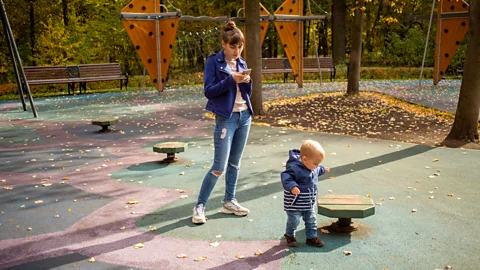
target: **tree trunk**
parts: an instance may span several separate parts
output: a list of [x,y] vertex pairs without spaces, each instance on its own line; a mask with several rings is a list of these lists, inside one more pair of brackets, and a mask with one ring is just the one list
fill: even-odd
[[346,43],[346,9],[347,9],[345,0],[333,0],[332,9],[332,44],[333,60],[336,65],[343,61],[345,59]]
[[253,90],[251,99],[252,105],[255,115],[264,115],[262,91],[261,54],[261,46],[260,23],[259,25],[260,17],[260,4],[259,0],[244,1],[245,11],[245,19],[246,31],[245,35],[246,43],[246,58],[248,65],[252,70],[250,75],[253,82]]
[[29,0],[29,4],[30,10],[29,9],[30,15],[30,40],[31,46],[30,44],[32,59],[32,65],[35,66],[36,66],[36,60],[35,62],[36,57],[35,52],[35,23],[34,4],[34,0]]
[[304,43],[305,45],[303,51],[303,55],[304,57],[308,57],[308,53],[310,45],[310,33],[311,21],[306,21],[304,24],[303,30],[305,34],[304,35]]
[[67,27],[68,27],[68,0],[62,0],[63,8],[63,16],[64,26]]
[[350,55],[350,59],[348,76],[347,95],[359,95],[360,68],[361,61],[362,41],[362,33],[364,16],[364,12],[362,8],[365,6],[365,0],[356,0],[356,6],[355,10],[351,37],[352,41],[352,46]]
[[328,56],[328,33],[326,25],[324,22],[319,22],[318,25],[319,40],[319,45],[318,43],[319,48],[318,49],[318,53],[319,55],[323,54],[324,58]]
[[383,8],[383,1],[379,1],[378,6],[377,13],[372,26],[370,30],[368,30],[366,36],[366,40],[365,45],[366,43],[366,49],[368,52],[372,52],[373,50],[373,42],[375,39],[375,30],[377,26],[377,25],[380,21],[381,16]]
[[478,127],[480,103],[480,70],[478,67],[478,63],[480,63],[480,54],[478,53],[480,49],[480,1],[471,1],[469,16],[470,24],[464,70],[464,74],[459,95],[459,99],[454,122],[451,130],[445,141],[464,141],[477,142],[479,138],[478,131]]

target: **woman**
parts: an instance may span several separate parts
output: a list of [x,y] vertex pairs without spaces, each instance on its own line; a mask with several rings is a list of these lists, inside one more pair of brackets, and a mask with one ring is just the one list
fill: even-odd
[[196,204],[193,210],[192,222],[196,224],[202,224],[206,222],[205,213],[205,207],[208,199],[219,177],[225,172],[225,193],[221,213],[245,216],[250,212],[247,208],[241,206],[235,199],[235,194],[240,166],[240,162],[249,133],[253,112],[250,100],[252,89],[252,84],[245,60],[240,57],[245,41],[242,31],[236,27],[235,22],[231,21],[225,25],[222,40],[223,49],[219,52],[208,57],[204,72],[204,93],[208,100],[206,109],[215,114],[214,146],[215,150],[213,165],[204,178]]

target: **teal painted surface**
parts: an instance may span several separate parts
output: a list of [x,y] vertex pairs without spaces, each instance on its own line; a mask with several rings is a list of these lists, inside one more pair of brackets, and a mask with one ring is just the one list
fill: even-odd
[[[105,205],[113,201],[111,197],[85,192],[66,184],[55,183],[52,186],[44,187],[40,184],[34,185],[15,186],[12,190],[1,190],[0,203],[0,240],[26,237],[65,230],[86,216]],[[36,204],[37,199],[44,202]],[[26,230],[30,227],[31,231]]]

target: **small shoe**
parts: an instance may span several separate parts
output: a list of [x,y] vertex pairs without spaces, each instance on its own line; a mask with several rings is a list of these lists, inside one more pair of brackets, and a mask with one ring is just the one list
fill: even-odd
[[193,210],[192,222],[195,224],[202,224],[206,223],[205,212],[205,208],[203,204],[200,204],[196,206],[195,207]]
[[317,247],[323,247],[325,244],[320,238],[316,237],[315,238],[311,238],[306,240],[306,244],[309,245]]
[[221,213],[228,214],[233,214],[237,216],[245,216],[249,214],[250,213],[249,209],[246,208],[242,206],[235,200],[231,201],[228,201],[224,202],[223,207],[220,211]]
[[297,247],[298,245],[296,241],[296,240],[295,236],[289,236],[286,234],[284,234],[284,236],[286,240],[288,246],[291,247]]

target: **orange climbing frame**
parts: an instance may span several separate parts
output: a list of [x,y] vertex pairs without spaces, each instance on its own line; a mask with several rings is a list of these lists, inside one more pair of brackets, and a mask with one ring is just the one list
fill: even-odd
[[[274,25],[281,40],[289,62],[291,66],[296,80],[299,87],[303,87],[303,21],[283,21],[279,19],[274,21]],[[273,13],[276,15],[303,15],[303,0],[287,0]]]
[[437,84],[445,73],[455,53],[468,30],[469,19],[467,17],[455,18],[448,18],[447,16],[456,13],[460,16],[461,14],[469,11],[469,6],[466,2],[462,1],[441,0],[438,2],[437,13],[436,44],[434,64],[434,84]]
[[[122,22],[141,60],[152,80],[157,90],[163,90],[165,85],[169,65],[174,46],[175,39],[178,27],[180,16],[173,18],[143,19],[139,19],[123,20]],[[156,14],[160,14],[160,1],[144,0],[134,0],[122,9],[122,13]],[[158,24],[158,37],[157,34],[157,22]],[[155,8],[155,3],[159,4]],[[161,79],[161,85],[158,83]]]
[[[269,21],[261,21],[260,24],[261,31],[261,35],[260,44],[263,44],[263,42],[265,38],[268,28]],[[271,15],[265,7],[260,3],[260,16],[266,16]]]

